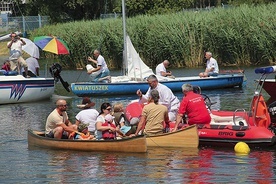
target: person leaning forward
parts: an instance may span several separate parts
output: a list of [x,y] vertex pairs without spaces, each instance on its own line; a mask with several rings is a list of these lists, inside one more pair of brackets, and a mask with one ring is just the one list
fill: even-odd
[[138,135],[140,131],[144,129],[144,134],[151,136],[154,135],[159,135],[164,133],[164,123],[170,122],[169,121],[168,111],[167,107],[158,103],[159,99],[159,94],[158,90],[154,89],[150,91],[150,95],[148,100],[148,104],[144,106],[143,110],[142,111],[142,115],[135,134],[130,136],[136,136]]
[[64,100],[60,99],[56,101],[56,108],[51,112],[47,118],[45,128],[45,136],[47,137],[60,139],[63,138],[68,138],[69,133],[71,133],[77,131],[77,126],[72,124],[68,119],[68,116],[66,111],[67,109],[67,102]]

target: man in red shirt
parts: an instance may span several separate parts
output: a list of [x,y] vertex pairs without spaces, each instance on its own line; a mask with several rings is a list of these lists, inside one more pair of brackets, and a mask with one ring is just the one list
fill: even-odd
[[179,124],[182,120],[184,115],[187,114],[188,119],[187,121],[189,125],[196,124],[209,124],[211,120],[210,114],[203,99],[201,95],[193,92],[193,86],[189,84],[183,84],[182,86],[182,90],[184,94],[184,96],[181,102],[178,112],[175,126],[174,131],[176,131]]

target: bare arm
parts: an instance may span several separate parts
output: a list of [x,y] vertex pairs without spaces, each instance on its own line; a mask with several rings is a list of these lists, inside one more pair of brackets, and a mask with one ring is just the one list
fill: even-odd
[[98,67],[88,71],[87,74],[90,74],[99,70],[100,70],[101,66],[96,66]]
[[88,57],[88,61],[92,62],[97,65],[97,60],[95,60],[91,57]]
[[145,125],[146,121],[146,117],[145,116],[141,116],[140,122],[139,123],[137,127],[137,129],[135,134],[137,137],[138,134],[142,129]]
[[183,115],[181,114],[177,114],[177,116],[174,129],[173,128],[173,132],[177,131],[178,126],[181,121],[182,121]]

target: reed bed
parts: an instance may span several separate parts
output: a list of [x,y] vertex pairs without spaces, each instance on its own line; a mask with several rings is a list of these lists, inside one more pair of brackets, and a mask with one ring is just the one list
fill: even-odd
[[[268,5],[252,6],[244,5],[240,7],[226,9],[220,8],[209,11],[188,12],[181,12],[173,14],[148,16],[147,15],[131,18],[127,18],[127,32],[131,39],[135,48],[145,63],[151,67],[155,67],[159,63],[165,59],[169,59],[174,67],[195,67],[203,65],[204,51],[211,51],[213,55],[218,61],[220,65],[254,65],[275,64],[276,28],[276,2]],[[66,41],[72,53],[67,56],[61,56],[61,60],[65,66],[71,67],[84,67],[87,63],[86,56],[91,56],[94,49],[100,49],[110,68],[118,68],[122,67],[123,39],[122,19],[104,19],[106,20],[88,21],[81,21],[47,26],[32,32],[31,37],[46,35],[55,35],[60,37]]]

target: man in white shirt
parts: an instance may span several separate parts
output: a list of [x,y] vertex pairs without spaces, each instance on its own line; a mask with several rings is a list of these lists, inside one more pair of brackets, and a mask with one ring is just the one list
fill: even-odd
[[166,68],[168,68],[169,64],[170,64],[168,60],[164,60],[163,62],[157,65],[156,70],[156,75],[159,76],[168,77],[172,77],[172,73],[171,71],[167,71]]
[[207,61],[205,72],[202,72],[198,75],[201,77],[217,76],[219,72],[219,68],[216,60],[212,57],[212,53],[210,52],[206,52],[205,57]]
[[[33,57],[28,57],[30,58],[26,59],[26,62],[28,66],[28,74],[30,77],[34,77],[39,76],[39,68],[40,68],[37,58]],[[21,69],[21,71],[25,77],[25,70],[23,69]]]
[[[28,66],[25,60],[23,59],[22,54],[22,46],[26,44],[24,40],[20,38],[17,34],[13,32],[13,33],[10,34],[11,39],[12,40],[7,43],[7,46],[10,50],[10,55],[9,59],[11,62],[10,61],[11,66],[11,70],[13,70],[13,71],[17,69],[18,73],[19,72],[21,71],[20,67],[23,67],[25,71],[26,75],[28,73]],[[25,77],[29,77],[30,76],[25,75]]]
[[156,76],[154,75],[150,75],[147,80],[150,87],[145,95],[144,96],[140,90],[139,89],[136,93],[139,97],[139,102],[142,103],[146,103],[150,95],[150,93],[152,89],[156,89],[159,93],[160,98],[159,99],[159,104],[161,104],[167,106],[168,110],[169,118],[170,121],[175,121],[176,119],[176,117],[180,103],[178,99],[168,87],[158,82],[158,80]]
[[90,74],[91,80],[94,82],[100,82],[106,80],[108,80],[108,82],[112,82],[110,80],[110,72],[105,61],[104,57],[101,55],[99,50],[94,50],[93,55],[94,53],[94,56],[97,60],[92,59],[94,58],[88,57],[88,61],[90,61],[97,65],[97,67],[92,69],[86,72],[89,74]]

